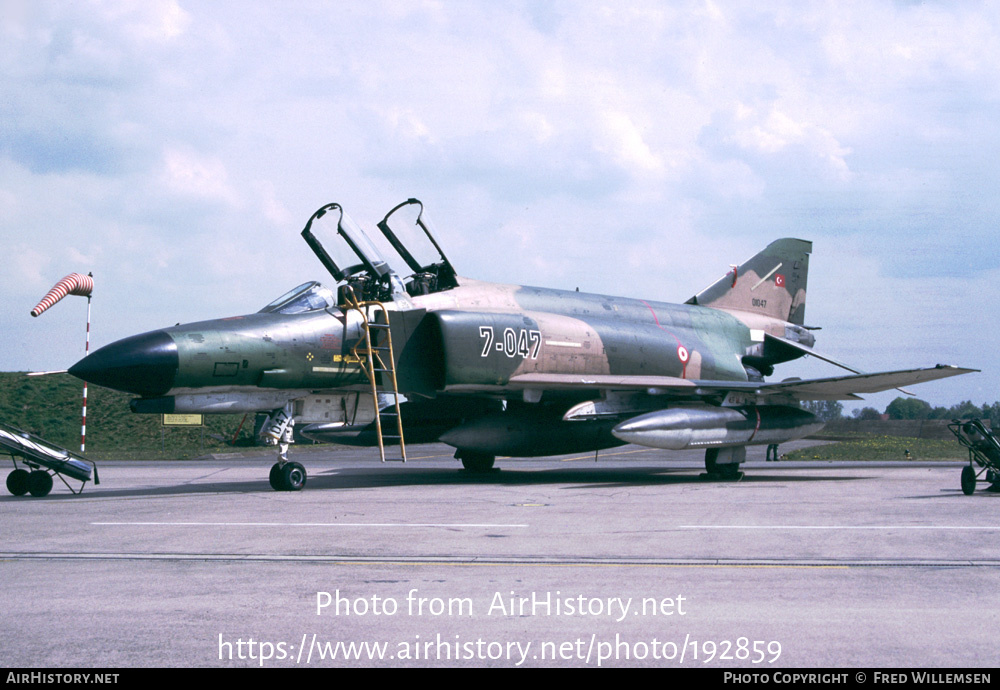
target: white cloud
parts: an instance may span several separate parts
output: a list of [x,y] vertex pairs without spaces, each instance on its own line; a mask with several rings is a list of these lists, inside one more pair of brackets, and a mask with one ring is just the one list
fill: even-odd
[[269,181],[257,183],[257,194],[263,215],[268,220],[277,228],[282,228],[293,226],[299,221],[279,198],[277,195],[275,185]]
[[127,0],[91,0],[87,9],[103,19],[109,27],[120,27],[122,34],[132,41],[145,45],[150,41],[161,43],[177,38],[187,30],[192,20],[190,14],[183,10],[175,0],[148,0],[138,3]]
[[[7,260],[7,272],[13,282],[27,286],[36,291],[40,289],[48,282],[55,283],[61,276],[50,281],[47,276],[52,262],[50,258],[29,244],[17,243],[9,246],[5,253]],[[39,294],[39,298],[45,294]]]
[[163,155],[164,160],[163,181],[168,188],[179,195],[224,202],[229,205],[238,205],[239,201],[238,193],[229,183],[229,176],[224,162],[220,158],[203,156],[193,151],[168,148]]
[[620,112],[606,112],[603,116],[603,120],[611,154],[624,166],[635,169],[637,175],[652,175],[657,176],[662,173],[664,165],[661,159],[651,151],[644,139],[640,130],[627,114]]
[[734,130],[729,139],[739,146],[765,155],[781,153],[792,147],[801,147],[807,155],[823,161],[831,173],[843,182],[851,176],[846,157],[851,150],[838,142],[831,132],[810,122],[795,119],[774,106],[765,114],[737,103]]
[[[92,261],[106,305],[119,300],[100,337],[119,337],[164,323],[255,309],[291,284],[324,275],[297,235],[308,215],[327,201],[340,201],[356,219],[369,225],[399,200],[422,197],[452,261],[471,276],[682,300],[776,237],[797,236],[816,241],[816,265],[829,261],[810,296],[810,313],[823,317],[823,343],[835,343],[837,331],[870,340],[880,320],[852,315],[851,301],[890,290],[877,312],[911,314],[921,288],[907,277],[932,274],[942,287],[924,320],[950,327],[949,310],[982,289],[1000,261],[993,241],[1000,214],[996,199],[1000,72],[1000,19],[992,6],[877,2],[825,4],[637,1],[622,7],[598,1],[569,3],[421,2],[228,3],[122,2],[24,4],[16,23],[5,14],[0,43],[0,119],[0,240],[13,268],[0,278],[7,299],[3,323],[15,323],[36,290]],[[933,355],[943,341],[923,336],[918,319],[900,319],[883,338]],[[58,354],[39,340],[22,349],[4,368],[59,368],[67,362],[25,361]],[[955,359],[977,359],[975,343],[956,342]],[[206,293],[206,286],[223,279],[236,289]],[[992,341],[996,327],[987,324],[980,340]],[[142,308],[127,306],[137,293],[144,296]]]

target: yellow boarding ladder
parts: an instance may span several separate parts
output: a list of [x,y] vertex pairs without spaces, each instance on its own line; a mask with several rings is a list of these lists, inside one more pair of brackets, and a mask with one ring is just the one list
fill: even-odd
[[[381,461],[406,462],[406,453],[400,411],[399,396],[395,371],[395,364],[389,320],[389,313],[380,301],[359,301],[349,286],[345,291],[346,308],[359,312],[362,317],[362,329],[363,335],[351,349],[352,358],[360,363],[369,380],[375,413],[376,431]],[[391,390],[394,402],[384,410],[380,409],[378,393],[379,379],[387,392]],[[386,439],[392,444],[398,443],[401,457],[397,458],[386,458],[385,447]],[[383,433],[383,418],[391,425],[394,417],[396,433]]]

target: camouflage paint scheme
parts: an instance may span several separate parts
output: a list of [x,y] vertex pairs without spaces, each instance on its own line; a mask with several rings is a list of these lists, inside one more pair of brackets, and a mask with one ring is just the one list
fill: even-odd
[[[856,399],[856,395],[972,371],[945,367],[832,377],[808,381],[765,383],[777,364],[808,354],[827,359],[813,350],[814,338],[804,323],[810,242],[789,238],[776,241],[682,305],[543,288],[487,283],[455,276],[443,254],[433,270],[444,277],[435,289],[416,288],[418,272],[407,286],[393,274],[378,275],[379,263],[358,251],[363,264],[341,272],[310,233],[310,227],[332,204],[315,213],[302,234],[337,280],[360,287],[381,284],[389,312],[399,392],[407,398],[402,416],[409,442],[443,441],[456,447],[459,458],[505,455],[532,456],[600,449],[630,441],[667,448],[705,446],[710,472],[717,462],[739,465],[745,445],[795,439],[821,426],[813,416],[796,409],[799,399]],[[338,422],[308,426],[304,433],[318,439],[365,445],[375,443],[369,417],[353,425],[345,397],[370,385],[351,349],[363,337],[364,315],[329,299],[296,314],[269,307],[258,313],[167,328],[114,342],[77,363],[69,372],[88,381],[139,395],[131,407],[138,412],[245,412],[274,410],[291,401],[324,396]],[[341,215],[340,233],[349,239],[360,230]],[[319,284],[306,285],[302,295],[322,295]],[[701,442],[689,441],[691,428],[704,428]],[[719,457],[719,448],[738,449]]]

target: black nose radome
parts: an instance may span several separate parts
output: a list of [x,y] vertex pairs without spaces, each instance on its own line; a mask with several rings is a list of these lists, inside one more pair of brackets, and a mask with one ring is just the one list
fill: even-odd
[[99,349],[72,366],[67,372],[90,383],[147,397],[163,395],[172,387],[179,363],[176,343],[165,331],[153,331],[120,340]]

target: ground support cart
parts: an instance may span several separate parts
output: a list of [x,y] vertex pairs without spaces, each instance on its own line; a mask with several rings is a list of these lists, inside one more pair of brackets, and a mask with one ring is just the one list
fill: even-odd
[[[6,484],[9,491],[17,497],[28,493],[36,497],[46,496],[52,489],[54,476],[59,477],[74,495],[82,492],[85,485],[93,477],[95,485],[100,483],[95,463],[82,455],[75,453],[15,427],[0,423],[0,453],[10,455],[15,468],[7,477]],[[76,491],[66,480],[66,476],[82,483]],[[25,467],[19,467],[18,460]]]
[[968,449],[969,465],[963,468],[961,475],[961,485],[963,493],[970,496],[974,493],[977,482],[986,482],[991,484],[990,490],[1000,490],[1000,442],[990,429],[978,418],[968,420],[954,420],[948,427],[962,445]]

